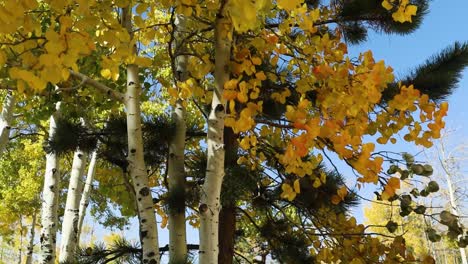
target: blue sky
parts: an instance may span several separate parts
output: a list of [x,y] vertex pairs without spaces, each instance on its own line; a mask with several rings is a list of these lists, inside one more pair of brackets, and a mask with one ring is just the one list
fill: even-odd
[[[376,60],[383,59],[386,63],[394,68],[396,76],[403,76],[418,65],[422,63],[431,56],[457,41],[463,42],[468,40],[468,1],[464,0],[454,0],[448,1],[436,0],[431,2],[430,12],[426,17],[421,27],[415,32],[407,36],[385,35],[374,33],[369,33],[369,40],[361,45],[349,47],[349,51],[352,56],[356,56],[361,52],[371,49]],[[464,76],[454,94],[448,98],[449,104],[449,113],[446,119],[447,128],[456,130],[457,139],[453,138],[448,140],[455,142],[461,138],[468,140],[468,70],[465,69]],[[400,152],[406,151],[412,153],[419,151],[412,145],[398,144],[390,147]],[[135,221],[131,229],[124,232],[125,237],[136,239],[137,230],[137,225]],[[198,233],[194,230],[189,230],[188,235],[189,243],[198,243]],[[162,246],[168,243],[168,238],[167,229],[160,231],[160,245]],[[354,213],[359,222],[362,222],[362,206],[355,209]],[[109,232],[99,228],[96,232],[97,237],[102,239],[102,235]],[[372,199],[373,197],[372,192],[367,191],[365,196]]]

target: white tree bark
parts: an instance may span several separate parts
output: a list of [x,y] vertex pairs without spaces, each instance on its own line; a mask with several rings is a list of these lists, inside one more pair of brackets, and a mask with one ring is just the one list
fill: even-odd
[[30,230],[29,243],[27,250],[26,260],[25,263],[28,264],[32,264],[32,259],[34,248],[34,244],[35,232],[36,220],[37,214],[35,211],[32,216],[32,222]]
[[[182,101],[179,99],[174,107],[172,115],[173,120],[176,126],[175,134],[169,146],[168,173],[168,178],[169,190],[177,200],[177,205],[173,204],[169,211],[168,217],[169,239],[169,263],[187,263],[187,258],[185,208],[185,187],[186,183],[184,161],[185,157],[184,153],[185,149],[186,125],[186,111]],[[187,80],[187,59],[186,55],[176,56],[175,71],[177,81],[183,82]],[[182,15],[177,15],[176,20],[177,29],[176,38],[176,52],[183,51],[182,42],[184,35],[186,18]]]
[[92,184],[94,177],[95,168],[97,159],[97,151],[92,152],[92,156],[89,164],[88,169],[86,180],[81,197],[79,211],[78,223],[77,240],[76,239],[78,247],[80,242],[80,237],[84,219],[85,217],[87,208],[89,203],[89,199],[91,192]]
[[[41,246],[40,253],[40,264],[55,264],[56,246],[57,220],[59,187],[60,178],[59,167],[59,160],[56,154],[52,152],[53,153],[46,154],[46,165],[42,198],[41,232],[40,239]],[[60,111],[60,101],[56,105],[56,112],[50,117],[49,132],[49,139],[52,138],[56,131],[56,119],[58,118]]]
[[[141,94],[141,88],[139,83],[138,70],[138,65],[129,64],[127,67],[127,87],[124,102],[127,120],[128,148],[128,155],[127,160],[129,164],[128,169],[136,195],[140,234],[140,242],[142,246],[142,263],[155,264],[159,264],[159,253],[158,236],[156,219],[151,192],[149,185],[147,172],[144,159],[143,140],[142,135],[140,102]],[[133,38],[131,20],[131,8],[124,8],[122,14],[122,24]],[[136,54],[136,46],[133,54]]]
[[141,127],[140,94],[141,90],[138,81],[138,67],[135,65],[127,65],[127,91],[125,95],[125,104],[127,119],[128,147],[128,169],[136,194],[138,212],[140,229],[140,241],[143,251],[142,263],[150,263],[152,264],[159,263],[159,251],[157,227],[151,192],[149,187],[147,171],[144,160],[142,132]]
[[74,255],[77,245],[78,231],[79,207],[79,203],[81,198],[82,186],[82,179],[87,161],[87,153],[79,149],[77,149],[74,154],[69,184],[62,228],[62,232],[59,262],[73,261]]
[[219,14],[215,23],[215,86],[208,123],[207,148],[207,165],[205,181],[202,189],[201,202],[199,210],[201,222],[200,223],[200,241],[199,262],[205,264],[218,264],[218,259],[219,243],[218,236],[219,228],[220,196],[222,183],[224,175],[224,164],[225,154],[223,136],[224,138],[224,122],[226,103],[223,97],[224,84],[229,80],[228,65],[230,58],[232,26],[230,20],[223,14]]
[[14,94],[10,91],[8,91],[4,101],[2,110],[0,114],[0,152],[2,152],[6,146],[9,140],[9,136],[11,127],[11,123],[13,115],[13,112],[15,104],[15,98]]

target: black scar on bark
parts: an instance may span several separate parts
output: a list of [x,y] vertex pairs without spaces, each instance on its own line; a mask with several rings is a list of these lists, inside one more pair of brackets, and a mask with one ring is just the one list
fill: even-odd
[[220,112],[224,111],[224,106],[222,104],[218,104],[215,108],[215,112]]
[[145,219],[142,219],[141,222],[144,223],[148,220]]
[[83,155],[82,154],[78,154],[78,158],[82,158]]
[[148,187],[142,187],[144,188],[140,189],[139,193],[141,194],[139,195],[145,196],[149,195],[150,191]]
[[202,213],[206,212],[208,210],[208,206],[205,204],[201,204],[199,207],[199,211]]
[[150,264],[157,264],[156,260],[152,259],[149,263]]
[[143,263],[148,263],[149,262],[148,259],[143,259]]
[[57,170],[56,168],[53,168],[52,171],[53,174],[55,174]]
[[142,239],[146,237],[148,233],[148,231],[141,231],[140,234],[140,236]]
[[131,153],[135,153],[136,151],[136,149],[131,149]]
[[155,253],[153,252],[151,252],[146,255],[151,258],[151,257],[155,256]]
[[135,85],[135,82],[132,81],[128,83],[129,86],[134,85]]

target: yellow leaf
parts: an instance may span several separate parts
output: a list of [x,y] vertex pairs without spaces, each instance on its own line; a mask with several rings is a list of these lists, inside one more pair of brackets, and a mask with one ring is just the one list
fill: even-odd
[[295,193],[298,193],[299,195],[300,191],[300,186],[299,179],[296,179],[294,182],[293,186],[294,188]]
[[144,12],[148,9],[148,4],[144,3],[140,3],[140,5],[139,3],[135,10],[138,14],[142,14]]
[[285,183],[285,184],[282,185],[282,191],[281,198],[286,199],[290,201],[294,200],[294,199],[296,196],[296,194],[293,189],[290,185]]
[[7,58],[4,52],[2,51],[0,51],[0,68],[1,66],[2,68],[5,63],[7,59]]
[[70,75],[70,71],[68,69],[64,68],[63,68],[61,72],[63,80],[68,80],[68,79]]
[[260,65],[262,62],[262,60],[258,57],[253,57],[251,60],[254,65]]
[[416,15],[417,11],[417,6],[413,5],[407,5],[405,11],[405,15],[409,22],[412,22],[412,18],[411,17]]
[[313,185],[314,188],[317,188],[321,186],[322,184],[319,178],[315,178]]
[[393,6],[388,0],[384,0],[382,3],[382,5],[386,10],[390,10],[394,7]]
[[245,137],[240,141],[239,145],[242,149],[247,150],[250,148],[250,142],[249,137]]
[[341,200],[339,196],[337,195],[333,195],[331,199],[332,204],[337,205],[341,202]]
[[278,0],[277,2],[277,6],[280,8],[284,9],[288,11],[292,11],[293,10],[301,7],[304,1],[305,0]]
[[387,200],[395,195],[396,191],[400,188],[400,179],[399,179],[395,177],[392,177],[388,180],[387,185],[386,185],[382,194],[382,199]]
[[101,77],[102,76],[106,79],[110,79],[111,77],[111,73],[110,69],[102,69],[100,73],[101,73]]
[[348,192],[347,188],[345,187],[347,186],[342,186],[342,187],[338,189],[337,194],[341,199],[342,200],[344,200]]
[[249,30],[255,29],[258,25],[257,20],[257,10],[261,9],[263,8],[262,3],[266,5],[266,1],[254,1],[234,0],[230,0],[229,3],[229,12],[234,28],[239,32],[245,32]]

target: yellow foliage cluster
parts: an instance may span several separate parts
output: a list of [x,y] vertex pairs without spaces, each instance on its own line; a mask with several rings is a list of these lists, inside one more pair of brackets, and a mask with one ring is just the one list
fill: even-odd
[[390,11],[395,9],[395,10],[392,14],[392,18],[396,21],[402,23],[408,22],[412,22],[412,17],[416,15],[417,10],[417,6],[409,4],[409,0],[385,0],[382,2],[382,6],[386,9]]

